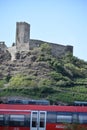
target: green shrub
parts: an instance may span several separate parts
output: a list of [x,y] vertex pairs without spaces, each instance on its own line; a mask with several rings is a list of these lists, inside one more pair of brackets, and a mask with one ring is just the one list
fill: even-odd
[[4,86],[5,80],[0,80],[0,88],[3,88]]
[[49,44],[45,43],[41,45],[41,51],[46,53],[47,54],[51,54],[51,48]]
[[37,82],[33,79],[35,78],[31,76],[32,77],[27,77],[19,74],[11,78],[9,84],[10,88],[19,88],[23,87],[21,88],[26,87],[24,88],[29,87],[36,87],[37,86]]
[[48,74],[55,80],[59,80],[63,78],[62,74],[60,73],[55,72],[57,71],[53,71]]
[[43,78],[42,80],[41,78],[38,84],[38,87],[44,87],[51,86],[52,85],[52,81],[48,79]]

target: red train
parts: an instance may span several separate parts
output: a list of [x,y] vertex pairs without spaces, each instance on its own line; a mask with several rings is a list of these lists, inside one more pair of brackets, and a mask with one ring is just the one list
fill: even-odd
[[[83,127],[87,130],[87,107],[85,106],[64,106],[46,105],[22,105],[24,104],[20,105],[13,104],[15,105],[9,104],[0,104],[0,130],[63,130],[68,129],[68,126],[74,124],[76,124],[78,126],[78,130],[80,130],[79,128]],[[77,128],[75,129],[77,130]]]

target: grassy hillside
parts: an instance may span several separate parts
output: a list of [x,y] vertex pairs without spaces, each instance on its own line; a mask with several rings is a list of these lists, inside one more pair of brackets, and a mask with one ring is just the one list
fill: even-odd
[[[11,69],[12,74],[6,75],[5,75],[3,79],[0,80],[0,88],[1,94],[0,92],[0,97],[7,96],[20,96],[27,97],[35,99],[47,99],[51,101],[52,103],[55,102],[59,101],[66,102],[72,102],[75,100],[87,101],[87,62],[81,60],[69,53],[64,56],[65,57],[59,58],[53,57],[51,54],[51,49],[49,45],[47,44],[45,44],[40,47],[41,48],[36,48],[30,52],[27,52],[26,56],[25,53],[20,54],[23,59],[20,62],[20,59],[19,59],[13,63],[12,62]],[[19,68],[16,72],[17,67],[19,67]],[[25,67],[24,69],[22,68]],[[14,74],[12,73],[15,72]]]

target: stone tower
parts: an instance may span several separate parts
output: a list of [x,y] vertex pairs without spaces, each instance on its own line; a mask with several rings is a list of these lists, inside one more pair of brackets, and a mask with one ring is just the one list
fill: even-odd
[[30,24],[29,24],[25,22],[17,22],[16,25],[16,47],[17,51],[28,51],[29,50],[29,46],[30,34]]

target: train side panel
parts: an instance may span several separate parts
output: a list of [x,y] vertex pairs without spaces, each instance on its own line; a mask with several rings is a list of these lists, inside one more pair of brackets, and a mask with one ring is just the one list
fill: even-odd
[[4,104],[0,105],[0,130],[64,130],[69,127],[78,127],[74,130],[79,130],[84,127],[84,130],[87,130],[87,107],[67,106],[46,106],[34,105],[36,106],[28,105],[2,105]]

